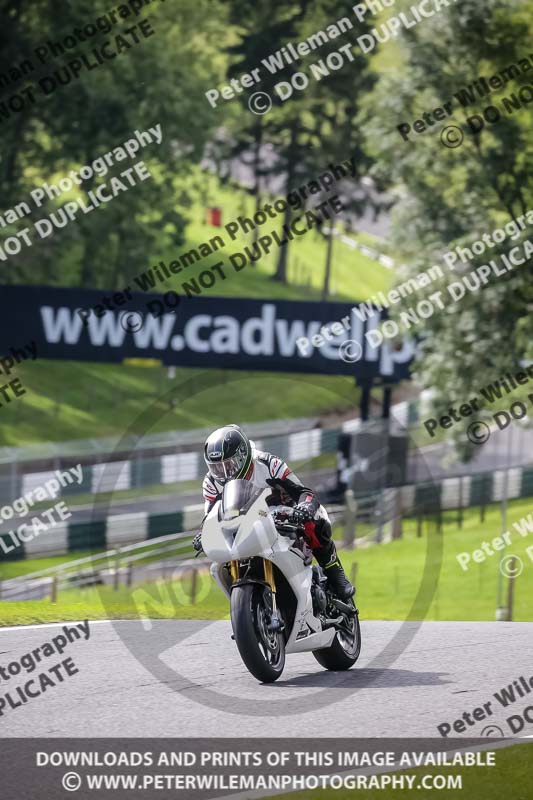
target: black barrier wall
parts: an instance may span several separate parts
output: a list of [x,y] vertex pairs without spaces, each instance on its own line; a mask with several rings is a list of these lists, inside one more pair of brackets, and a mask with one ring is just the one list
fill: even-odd
[[[379,378],[394,382],[409,378],[409,366],[414,354],[414,343],[407,339],[398,347],[386,342],[373,348],[364,335],[371,329],[375,330],[387,312],[377,312],[370,321],[361,322],[350,303],[295,302],[282,300],[209,297],[180,298],[172,291],[165,295],[139,293],[26,286],[0,286],[0,351],[6,353],[23,332],[25,341],[33,343],[39,358],[103,362],[120,362],[127,358],[156,358],[166,365],[194,367],[223,367],[233,369],[349,375],[364,381]],[[336,336],[330,330],[335,322],[339,332]],[[320,332],[325,324],[329,327],[324,337]],[[170,308],[169,299],[176,305]]]

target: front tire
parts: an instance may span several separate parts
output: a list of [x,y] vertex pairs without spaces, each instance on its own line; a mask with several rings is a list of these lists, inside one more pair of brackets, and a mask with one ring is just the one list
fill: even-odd
[[359,657],[361,648],[361,636],[358,612],[356,608],[354,617],[350,617],[350,624],[344,631],[337,631],[332,644],[327,648],[313,651],[313,654],[318,663],[325,668],[332,671],[342,671],[350,669]]
[[260,682],[271,683],[278,679],[283,672],[285,661],[285,642],[283,633],[268,631],[267,624],[271,609],[267,593],[269,591],[264,585],[251,583],[236,587],[232,590],[230,603],[232,628],[240,656],[250,673]]

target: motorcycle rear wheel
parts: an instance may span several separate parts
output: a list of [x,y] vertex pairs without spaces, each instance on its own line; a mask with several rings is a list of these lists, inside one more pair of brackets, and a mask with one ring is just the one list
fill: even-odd
[[359,657],[361,648],[361,636],[358,612],[356,608],[356,614],[350,618],[350,624],[345,631],[337,632],[331,645],[327,648],[312,651],[315,658],[321,666],[332,671],[341,671],[350,669]]
[[237,586],[232,590],[230,603],[231,613],[231,621],[235,640],[241,657],[249,672],[259,681],[265,683],[272,683],[281,676],[285,663],[285,641],[283,633],[270,631],[266,628],[271,611],[267,596],[268,589],[261,584],[246,584],[241,586]]

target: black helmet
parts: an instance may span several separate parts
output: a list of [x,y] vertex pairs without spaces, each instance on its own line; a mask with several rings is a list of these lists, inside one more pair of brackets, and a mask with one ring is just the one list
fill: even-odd
[[244,432],[236,425],[232,424],[215,430],[206,441],[204,449],[204,458],[209,471],[213,477],[222,482],[229,480],[245,478],[252,462],[252,449],[250,441]]

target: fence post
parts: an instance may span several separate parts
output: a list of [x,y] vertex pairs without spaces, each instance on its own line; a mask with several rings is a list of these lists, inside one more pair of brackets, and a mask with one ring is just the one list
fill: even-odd
[[345,548],[350,549],[354,548],[356,529],[357,503],[355,499],[353,490],[347,489],[344,496],[345,500],[344,530],[343,543]]
[[384,489],[381,489],[378,496],[376,512],[378,518],[376,534],[376,538],[375,539],[376,543],[381,544],[383,539],[383,529],[384,507]]
[[356,585],[358,566],[357,562],[353,562],[351,566],[351,579],[352,585]]
[[120,548],[117,548],[116,550],[115,567],[113,583],[113,589],[116,591],[119,587],[119,580],[120,558]]
[[507,606],[508,610],[508,614],[507,621],[513,621],[514,592],[515,586],[515,578],[516,556],[513,556],[510,565],[509,569],[508,598]]
[[130,561],[127,566],[126,581],[126,586],[131,587],[133,580],[133,569],[132,562]]
[[195,605],[196,602],[197,588],[198,571],[195,567],[192,572],[191,585],[191,605]]
[[50,598],[50,599],[52,603],[56,603],[57,601],[58,587],[58,579],[55,575],[52,579]]
[[403,514],[402,506],[401,489],[399,488],[394,490],[393,516],[392,525],[392,539],[401,539],[403,534],[402,529],[402,512]]
[[480,521],[483,522],[485,521],[486,504],[487,500],[487,494],[486,490],[487,484],[486,476],[483,474],[481,477],[481,494],[480,517]]
[[436,506],[436,514],[435,518],[436,526],[436,530],[438,534],[442,534],[443,524],[443,513],[442,492],[440,492],[437,499]]

